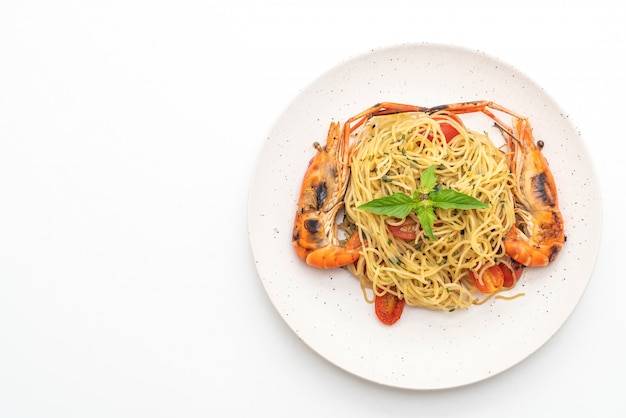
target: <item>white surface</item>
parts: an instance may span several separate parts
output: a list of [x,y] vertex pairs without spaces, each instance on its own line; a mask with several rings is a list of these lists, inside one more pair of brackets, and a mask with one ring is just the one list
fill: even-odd
[[[153,2],[132,0],[107,2],[4,2],[0,4],[0,417],[256,416],[260,415],[316,417],[349,413],[359,417],[400,416],[625,416],[626,404],[619,381],[626,373],[625,342],[626,314],[622,305],[624,224],[621,213],[625,144],[616,126],[623,116],[625,53],[624,12],[618,1],[601,0],[594,2],[442,2],[311,2]],[[542,86],[578,128],[597,169],[603,198],[603,235],[597,263],[584,297],[560,331],[537,352],[513,368],[477,384],[441,391],[406,391],[370,383],[330,364],[296,337],[272,305],[256,272],[247,236],[247,199],[253,166],[272,126],[290,101],[315,78],[346,59],[379,47],[422,41],[454,44],[482,51],[516,67]]]
[[[572,312],[584,291],[592,273],[600,243],[601,215],[599,183],[584,145],[575,128],[558,106],[542,89],[517,70],[487,55],[463,48],[421,43],[384,48],[364,54],[330,70],[304,89],[281,115],[259,155],[251,186],[248,217],[252,250],[257,269],[270,298],[285,321],[306,344],[337,366],[373,382],[406,389],[438,389],[462,386],[492,377],[523,360],[550,339]],[[524,297],[506,302],[494,299],[483,305],[451,314],[407,308],[401,321],[391,328],[383,325],[375,318],[373,306],[365,302],[358,282],[346,271],[307,268],[292,249],[291,234],[302,177],[310,159],[316,152],[311,143],[317,140],[323,143],[331,120],[346,119],[379,101],[393,101],[431,107],[451,100],[455,102],[477,100],[486,97],[531,118],[535,138],[546,141],[543,153],[549,161],[558,186],[560,206],[566,226],[567,243],[555,261],[547,267],[529,269],[511,294],[525,293]],[[479,114],[462,115],[468,127],[479,132],[491,130],[493,140],[502,144],[503,139],[490,118]],[[502,115],[505,121],[511,121],[510,115]]]

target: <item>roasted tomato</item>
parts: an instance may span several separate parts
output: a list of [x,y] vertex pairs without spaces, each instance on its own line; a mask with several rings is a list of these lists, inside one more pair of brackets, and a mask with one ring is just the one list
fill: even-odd
[[514,286],[517,282],[523,273],[524,265],[513,260],[512,261],[512,270],[504,264],[500,264],[498,265],[501,269],[503,273],[504,277],[503,288],[510,288]]
[[516,282],[515,277],[514,279],[513,273],[507,266],[503,265],[499,265],[499,267],[502,271],[503,275],[503,287],[506,288],[510,288],[514,286]]
[[386,225],[391,234],[398,238],[406,240],[415,240],[420,227],[412,218],[407,217],[403,223],[399,225]]
[[398,297],[386,291],[382,296],[375,296],[375,311],[377,316],[381,322],[387,325],[392,325],[400,319],[405,305],[405,300]]
[[[458,130],[446,121],[442,121],[440,124],[441,129],[448,143],[455,137],[459,134]],[[454,115],[449,115],[451,119],[453,119],[462,125],[462,122],[458,116]],[[445,118],[435,116],[434,119],[436,120],[443,119]]]
[[483,272],[482,277],[482,281],[479,280],[473,272],[469,272],[470,277],[474,285],[480,292],[490,294],[495,292],[499,290],[503,287],[504,281],[504,275],[502,270],[498,264],[489,268]]

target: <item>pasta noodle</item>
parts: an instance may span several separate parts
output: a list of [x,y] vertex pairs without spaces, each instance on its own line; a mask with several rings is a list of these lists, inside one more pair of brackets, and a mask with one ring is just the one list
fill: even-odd
[[[486,134],[468,130],[449,114],[442,112],[434,115],[415,113],[402,113],[371,118],[363,128],[358,131],[351,163],[351,177],[345,198],[345,225],[351,232],[358,231],[363,245],[359,260],[348,268],[361,282],[366,298],[369,288],[378,296],[388,291],[405,300],[407,305],[447,311],[468,307],[475,302],[474,291],[468,272],[485,269],[507,259],[501,240],[515,222],[513,189],[515,180],[510,172],[505,154],[495,146]],[[437,240],[430,240],[420,229],[413,240],[399,239],[389,232],[388,225],[399,225],[403,220],[374,214],[356,207],[374,199],[400,192],[411,195],[419,188],[421,172],[434,164],[438,181],[442,186],[472,196],[489,205],[486,209],[463,210],[435,208],[435,223],[432,230]],[[440,127],[443,119],[460,133],[448,143]],[[417,215],[413,212],[408,216],[419,226]]]

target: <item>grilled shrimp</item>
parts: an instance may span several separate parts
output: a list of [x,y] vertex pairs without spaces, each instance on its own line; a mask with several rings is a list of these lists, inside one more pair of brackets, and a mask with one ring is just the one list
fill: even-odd
[[[542,140],[535,142],[528,119],[504,107],[489,101],[478,101],[439,106],[433,109],[439,110],[444,109],[458,114],[481,111],[493,119],[496,125],[502,132],[507,144],[510,169],[514,177],[518,179],[514,192],[516,203],[516,225],[506,235],[503,242],[506,253],[514,260],[526,266],[545,266],[554,260],[563,247],[565,239],[563,218],[558,205],[558,196],[555,182],[547,161],[541,152],[544,145]],[[513,128],[506,124],[493,114],[490,109],[497,110],[511,115],[513,119]]]
[[347,120],[342,126],[338,123],[331,123],[325,145],[313,143],[317,152],[310,161],[302,182],[292,236],[293,245],[299,257],[309,265],[320,268],[338,268],[352,263],[359,259],[362,244],[359,236],[354,234],[344,247],[340,243],[336,221],[337,214],[343,206],[343,201],[350,178],[350,158],[353,147],[350,143],[352,132],[373,116],[413,111],[425,111],[425,108],[395,103],[379,103]]

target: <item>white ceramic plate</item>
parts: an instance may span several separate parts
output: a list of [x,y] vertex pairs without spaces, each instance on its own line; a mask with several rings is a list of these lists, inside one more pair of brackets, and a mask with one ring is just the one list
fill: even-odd
[[[517,364],[546,343],[564,323],[581,297],[591,275],[599,247],[601,212],[596,176],[577,130],[554,101],[537,85],[511,66],[482,53],[450,46],[417,44],[378,50],[345,62],[322,76],[301,92],[282,114],[273,128],[259,156],[249,194],[249,237],[259,276],[273,304],[291,329],[316,352],[342,369],[368,380],[395,387],[418,389],[449,388],[473,383],[495,375]],[[556,179],[568,239],[558,258],[548,267],[527,270],[516,290],[525,292],[525,296],[511,301],[497,300],[452,313],[431,311],[407,307],[400,321],[391,327],[381,324],[376,318],[373,306],[365,302],[357,280],[344,270],[325,271],[308,267],[296,257],[291,242],[293,221],[301,181],[308,162],[315,152],[311,144],[315,141],[325,142],[330,120],[344,120],[377,102],[390,101],[428,106],[480,99],[491,100],[530,117],[536,139],[544,139],[544,151]],[[491,124],[484,115],[477,114],[465,119],[468,126],[475,129],[479,123]]]

